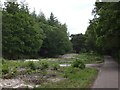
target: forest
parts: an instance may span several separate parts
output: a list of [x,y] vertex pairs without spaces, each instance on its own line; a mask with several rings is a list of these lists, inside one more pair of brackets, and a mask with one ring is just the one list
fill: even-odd
[[110,3],[112,2],[107,2],[101,3],[97,2],[95,3],[95,7],[92,12],[92,13],[94,16],[94,18],[88,22],[90,23],[90,24],[87,29],[85,33],[86,34],[83,34],[71,35],[72,39],[71,39],[73,46],[73,50],[75,50],[77,52],[96,52],[100,54],[107,55],[111,55],[118,60],[120,59],[120,28],[120,2],[115,3],[117,2]]
[[21,4],[16,3],[18,2],[6,2],[2,11],[2,40],[2,44],[3,48],[2,49],[3,57],[9,59],[31,58],[34,58],[42,56],[45,57],[55,57],[55,56],[67,53],[74,52],[80,53],[81,52],[96,52],[100,54],[109,54],[119,58],[120,56],[120,29],[119,31],[120,25],[120,18],[119,13],[120,15],[119,5],[120,3],[100,3],[96,2],[93,10],[92,13],[95,17],[91,20],[89,20],[89,25],[85,33],[86,34],[77,34],[69,35],[67,31],[67,26],[66,24],[62,24],[58,21],[57,17],[55,17],[53,13],[51,13],[49,19],[46,19],[45,14],[41,12],[37,15],[34,10],[31,14],[28,8],[28,6],[23,3]]
[[2,15],[2,44],[3,48],[2,49],[3,57],[7,59],[12,59],[31,58],[35,58],[41,56],[49,57],[53,57],[57,55],[64,54],[69,52],[72,50],[72,46],[68,36],[66,24],[61,24],[53,14],[52,12],[49,19],[46,19],[43,13],[41,11],[37,16],[34,10],[31,14],[29,11],[28,7],[23,4],[20,5],[16,2],[6,2],[5,4],[5,8],[3,8]]
[[[76,34],[69,34],[67,24],[65,23],[61,23],[54,14],[52,11],[48,19],[42,11],[37,15],[35,10],[30,12],[28,5],[23,2],[19,3],[17,1],[13,2],[4,2],[4,6],[0,12],[0,15],[2,15],[2,58],[0,58],[1,63],[0,64],[0,83],[1,87],[8,88],[17,88],[21,87],[26,88],[80,88],[92,88],[95,80],[99,75],[103,75],[102,80],[100,81],[106,82],[106,74],[108,81],[107,83],[111,85],[118,85],[112,82],[114,79],[116,83],[117,82],[114,78],[117,74],[118,63],[120,63],[120,9],[120,2],[95,2],[93,10],[91,11],[94,18],[89,21],[89,25],[86,30],[85,34],[80,33]],[[103,83],[99,86],[103,85]],[[100,72],[98,71],[103,70]],[[112,74],[113,71],[113,76]]]

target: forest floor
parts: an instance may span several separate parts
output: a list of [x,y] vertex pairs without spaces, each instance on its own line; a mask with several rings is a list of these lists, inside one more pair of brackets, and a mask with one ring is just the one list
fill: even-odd
[[105,56],[104,59],[105,61],[98,74],[98,76],[95,82],[94,83],[92,88],[118,88],[118,78],[119,80],[118,75],[119,71],[118,70],[118,66],[117,62],[114,61],[116,60],[112,60],[114,59],[110,56]]

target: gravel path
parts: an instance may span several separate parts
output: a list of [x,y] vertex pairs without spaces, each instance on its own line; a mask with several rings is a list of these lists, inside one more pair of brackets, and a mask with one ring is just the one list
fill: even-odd
[[112,59],[113,58],[109,56],[105,56],[105,62],[103,66],[101,68],[99,74],[98,72],[98,76],[95,82],[94,83],[92,88],[118,88],[118,64]]

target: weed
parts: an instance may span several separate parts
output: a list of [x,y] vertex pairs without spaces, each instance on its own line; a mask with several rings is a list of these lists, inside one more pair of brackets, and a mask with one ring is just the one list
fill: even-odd
[[2,73],[5,74],[9,73],[9,70],[8,65],[4,64],[3,66],[2,64]]
[[72,65],[73,69],[74,67],[78,68],[83,69],[85,68],[85,64],[80,60],[76,59],[77,60],[73,61]]
[[52,70],[58,70],[60,67],[61,66],[57,63],[53,63],[52,66]]
[[28,67],[30,67],[30,69],[35,70],[36,68],[35,64],[33,63],[35,62],[29,61],[28,63]]
[[41,63],[40,61],[41,68],[40,66],[41,70],[47,69],[49,65],[48,64],[47,62],[42,61]]

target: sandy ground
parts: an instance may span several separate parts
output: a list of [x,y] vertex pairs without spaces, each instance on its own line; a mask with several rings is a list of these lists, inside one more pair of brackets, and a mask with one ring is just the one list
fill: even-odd
[[32,85],[28,85],[24,83],[25,82],[19,79],[0,79],[0,90],[3,88],[20,88],[18,87],[24,88],[28,87],[29,88],[33,88],[33,86]]

